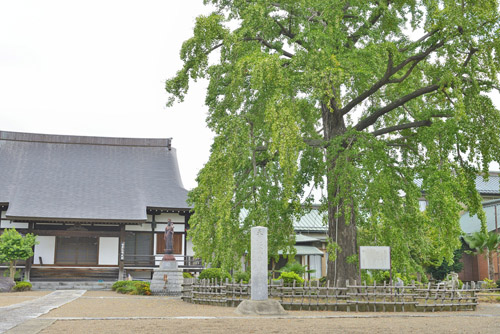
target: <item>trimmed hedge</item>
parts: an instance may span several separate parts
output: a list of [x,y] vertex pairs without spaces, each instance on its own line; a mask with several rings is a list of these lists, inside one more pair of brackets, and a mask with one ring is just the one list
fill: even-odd
[[122,294],[139,295],[151,295],[150,286],[150,282],[136,281],[117,281],[112,285],[112,290]]
[[29,291],[32,289],[32,285],[30,282],[26,282],[22,281],[24,282],[17,282],[15,286],[12,289],[12,291]]
[[293,272],[282,272],[278,279],[282,279],[285,284],[293,284],[294,281],[298,282],[295,284],[301,285],[304,283],[304,279],[300,277],[297,273]]

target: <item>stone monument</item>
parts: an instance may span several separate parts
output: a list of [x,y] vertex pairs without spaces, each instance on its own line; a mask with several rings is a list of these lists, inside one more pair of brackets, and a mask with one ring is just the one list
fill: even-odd
[[255,227],[251,229],[251,299],[242,301],[237,308],[236,313],[247,315],[287,315],[279,301],[268,299],[268,261],[267,238],[267,228],[263,227]]
[[171,295],[180,295],[182,291],[182,285],[183,279],[182,270],[178,268],[178,265],[173,254],[173,245],[174,225],[169,218],[165,230],[164,236],[165,244],[165,253],[160,263],[159,268],[154,268],[153,276],[150,287],[152,294]]

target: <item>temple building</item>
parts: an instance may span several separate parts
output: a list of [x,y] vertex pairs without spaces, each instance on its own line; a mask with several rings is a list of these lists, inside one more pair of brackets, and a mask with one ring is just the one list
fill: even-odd
[[24,263],[26,280],[82,280],[86,279],[115,280],[130,275],[136,278],[149,279],[153,268],[164,254],[163,235],[167,220],[171,219],[175,226],[174,241],[174,253],[180,267],[195,269],[200,263],[192,258],[192,244],[186,239],[191,207],[186,203],[188,191],[182,185],[175,149],[170,138],[158,139],[114,138],[35,134],[0,131],[0,232],[7,228],[15,227],[20,233],[34,233],[39,243],[34,250],[34,257]]

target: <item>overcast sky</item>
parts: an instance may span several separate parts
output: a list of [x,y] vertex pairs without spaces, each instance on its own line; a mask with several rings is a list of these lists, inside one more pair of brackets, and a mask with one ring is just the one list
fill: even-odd
[[179,52],[183,41],[191,37],[196,16],[208,12],[200,0],[149,0],[145,1],[109,0],[63,1],[47,0],[0,1],[0,130],[39,133],[100,136],[165,138],[173,137],[173,145],[177,151],[184,186],[189,189],[194,188],[196,175],[208,158],[212,135],[205,125],[206,111],[204,104],[204,83],[197,83],[184,102],[171,108],[165,108],[167,97],[164,87],[165,80],[173,75],[183,65],[179,59]]
[[205,125],[206,109],[204,102],[206,83],[194,84],[184,103],[165,108],[167,97],[164,87],[165,79],[172,77],[182,64],[179,58],[179,51],[183,41],[191,37],[196,16],[209,12],[200,0],[129,0],[17,0],[13,1],[0,1],[0,130],[54,134],[128,137],[173,138],[173,145],[177,151],[184,186],[189,189],[195,186],[195,177],[208,158],[212,135]]

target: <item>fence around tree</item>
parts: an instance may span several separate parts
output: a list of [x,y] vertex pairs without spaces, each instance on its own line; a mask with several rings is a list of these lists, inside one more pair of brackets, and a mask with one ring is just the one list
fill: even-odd
[[[475,310],[477,305],[477,288],[467,289],[465,286],[461,289],[444,285],[434,285],[418,286],[414,284],[407,286],[384,285],[349,284],[345,287],[332,286],[328,281],[326,285],[320,285],[318,281],[307,282],[302,285],[293,284],[288,286],[281,281],[271,280],[269,284],[269,298],[279,300],[285,310],[310,310],[363,311],[404,311],[419,311],[423,312],[446,311]],[[183,286],[183,300],[192,303],[236,307],[242,300],[250,299],[251,287],[249,283],[229,281],[220,282],[212,280],[185,279]]]

